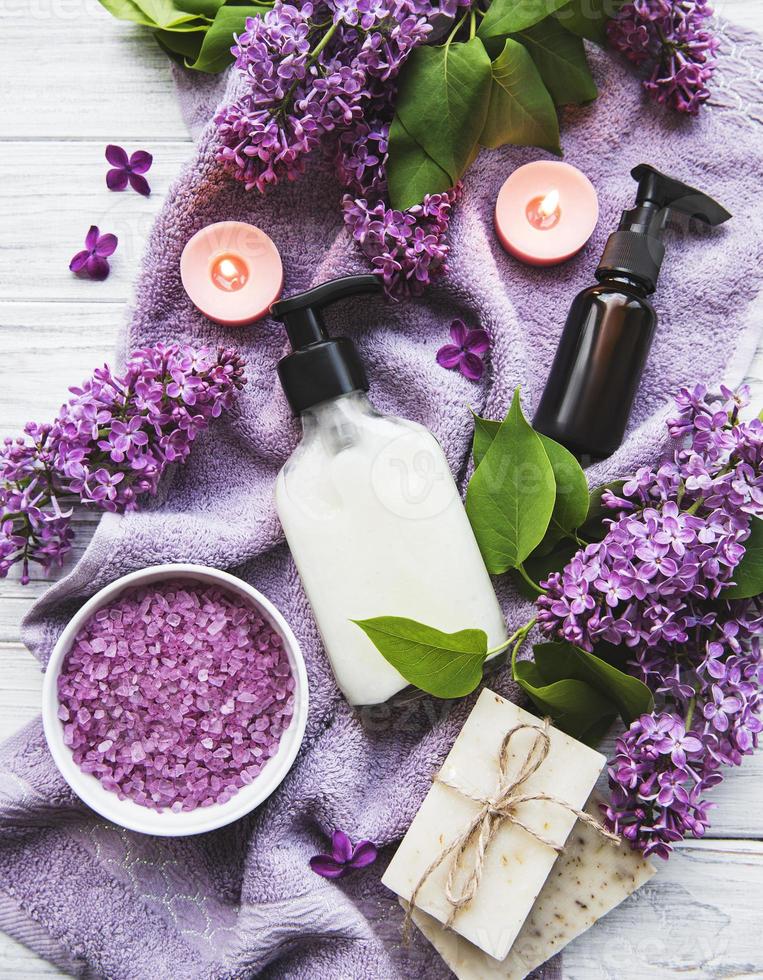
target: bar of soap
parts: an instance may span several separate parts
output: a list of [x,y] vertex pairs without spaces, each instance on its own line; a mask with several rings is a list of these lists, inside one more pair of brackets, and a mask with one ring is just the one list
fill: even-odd
[[[591,827],[579,820],[574,827],[563,853],[558,859],[507,957],[500,963],[462,937],[445,928],[433,917],[417,909],[413,911],[413,921],[431,943],[459,980],[522,980],[648,881],[656,873],[652,864],[624,843],[617,846],[605,840]],[[587,812],[598,818],[600,812],[593,799],[586,807]]]
[[[457,913],[451,928],[496,960],[503,960],[511,949],[557,858],[557,852],[508,820],[501,825],[486,851],[482,877],[474,899]],[[441,776],[484,799],[494,794],[498,778],[498,755],[503,738],[510,729],[521,723],[542,727],[541,720],[498,695],[484,689],[442,767]],[[408,902],[418,881],[437,856],[465,830],[481,806],[451,787],[435,781],[381,881]],[[541,767],[521,785],[522,794],[549,793],[578,809],[583,807],[606,761],[603,755],[551,727],[549,754]],[[556,803],[534,800],[516,806],[516,817],[549,839],[562,846],[577,820],[574,814]],[[444,891],[450,865],[449,857],[430,875],[418,892],[416,906],[443,924],[447,921],[451,908]],[[511,772],[516,773],[535,737],[531,730],[520,731],[511,741]],[[472,867],[468,857],[461,867]]]

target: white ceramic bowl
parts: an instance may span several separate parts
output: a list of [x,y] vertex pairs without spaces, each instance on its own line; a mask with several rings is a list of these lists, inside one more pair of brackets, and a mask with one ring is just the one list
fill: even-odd
[[[130,830],[161,836],[185,836],[207,832],[229,824],[251,812],[275,790],[291,767],[302,743],[308,712],[308,689],[305,665],[297,639],[281,614],[266,597],[243,581],[227,573],[206,566],[179,563],[154,566],[123,576],[102,589],[82,606],[63,631],[53,651],[44,677],[42,714],[45,735],[56,765],[71,788],[88,806],[109,820]],[[188,812],[174,813],[168,809],[160,813],[129,800],[120,800],[116,793],[106,790],[94,775],[83,772],[75,762],[63,736],[63,725],[57,715],[59,706],[57,680],[65,658],[76,635],[89,617],[127,589],[162,581],[188,579],[221,587],[239,595],[256,608],[282,638],[295,680],[293,716],[289,727],[282,735],[278,750],[251,784],[243,786],[227,803],[200,807]]]

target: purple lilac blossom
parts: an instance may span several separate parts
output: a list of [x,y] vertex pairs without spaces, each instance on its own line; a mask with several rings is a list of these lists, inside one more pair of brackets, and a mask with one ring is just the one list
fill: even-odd
[[609,771],[612,797],[607,813],[611,825],[641,851],[666,857],[677,839],[704,834],[707,823],[706,791],[721,781],[723,766],[737,765],[756,747],[761,729],[763,601],[760,595],[746,599],[724,599],[724,590],[734,583],[735,568],[743,558],[753,519],[763,519],[763,421],[740,421],[739,412],[749,401],[746,389],[735,393],[724,387],[719,398],[709,397],[703,386],[682,390],[677,397],[678,415],[668,423],[671,436],[680,443],[672,458],[655,469],[644,467],[616,493],[607,490],[602,502],[613,511],[604,540],[583,547],[560,573],[553,573],[543,585],[547,591],[538,600],[540,627],[548,634],[591,650],[602,641],[631,648],[630,670],[650,687],[659,702],[654,715],[642,715],[618,741],[615,760]]
[[132,189],[144,196],[150,196],[150,187],[144,175],[150,168],[153,161],[152,155],[146,151],[140,150],[133,152],[129,158],[126,152],[121,146],[110,144],[106,147],[105,157],[112,166],[106,174],[106,182],[109,189],[115,191],[124,191],[129,184]]
[[101,235],[98,226],[90,226],[85,239],[85,248],[74,255],[69,264],[70,270],[81,277],[85,277],[100,281],[104,280],[108,277],[110,269],[108,258],[115,252],[118,242],[117,237],[110,233]]
[[39,563],[46,572],[60,563],[72,544],[71,511],[61,509],[61,498],[75,498],[88,505],[116,513],[136,508],[142,494],[155,494],[160,478],[170,463],[187,459],[194,438],[231,405],[235,393],[245,382],[243,361],[235,351],[157,345],[134,353],[119,376],[104,365],[82,386],[69,389],[73,395],[52,424],[27,423],[24,436],[0,444],[0,578],[16,563],[22,563],[22,583],[29,582],[29,562]]
[[293,715],[295,683],[282,638],[252,605],[234,593],[200,583],[171,581],[128,591],[90,617],[75,638],[56,682],[64,741],[81,771],[93,774],[107,790],[151,809],[184,812],[229,801],[242,787],[253,782],[276,751]]
[[714,73],[719,42],[707,27],[713,12],[707,0],[635,0],[622,6],[607,25],[609,43],[636,65],[645,66],[650,73],[643,83],[646,90],[653,99],[678,111],[694,115],[709,97],[708,83]]
[[378,855],[377,846],[367,840],[361,840],[354,844],[346,833],[340,830],[334,830],[332,837],[332,850],[330,854],[319,854],[312,857],[309,862],[312,870],[317,874],[325,878],[334,879],[346,876],[351,870],[366,867],[375,861]]
[[444,345],[438,350],[436,357],[437,363],[446,369],[457,370],[465,377],[472,381],[479,381],[484,371],[484,364],[482,356],[489,350],[489,337],[483,329],[468,329],[463,320],[457,318],[451,323],[450,330],[451,342]]
[[403,213],[388,207],[386,173],[389,126],[395,99],[394,78],[412,49],[427,40],[434,17],[453,17],[463,3],[450,0],[438,7],[422,0],[337,0],[289,5],[278,0],[272,10],[260,17],[250,18],[234,47],[235,67],[243,78],[242,93],[234,103],[220,110],[215,118],[222,143],[217,156],[237,179],[262,192],[270,184],[286,179],[294,180],[302,173],[308,156],[322,147],[334,153],[339,178],[347,192],[343,199],[344,220],[355,241],[391,294],[419,294],[432,279],[445,273],[448,250],[446,236],[451,210],[460,189],[427,196],[421,204]]
[[420,294],[425,286],[447,271],[446,259],[448,254],[447,233],[453,204],[460,198],[462,188],[461,184],[444,193],[427,195],[422,203],[402,212],[387,207],[386,165],[388,157],[389,123],[377,120],[370,124],[362,123],[351,133],[344,134],[338,142],[337,167],[340,178],[348,191],[343,200],[344,220],[354,239],[382,279],[388,291],[395,295]]
[[221,140],[219,158],[248,189],[264,190],[267,185],[285,178],[292,180],[302,173],[306,157],[327,138],[358,124],[372,98],[381,96],[412,48],[425,40],[431,27],[408,0],[362,0],[358,3],[330,2],[291,4],[279,1],[264,15],[247,19],[245,31],[237,37],[233,49],[235,68],[246,82],[238,101],[220,110],[215,117]]

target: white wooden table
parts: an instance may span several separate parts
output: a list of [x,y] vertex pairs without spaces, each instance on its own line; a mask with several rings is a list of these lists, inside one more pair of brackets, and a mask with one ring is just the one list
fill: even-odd
[[[149,228],[169,184],[193,149],[177,107],[166,58],[141,30],[113,20],[94,0],[0,0],[0,349],[4,355],[0,393],[0,435],[16,433],[28,419],[49,419],[65,399],[67,386],[84,378],[94,365],[111,356]],[[763,978],[761,919],[763,904],[763,752],[729,778],[713,796],[718,805],[709,838],[685,844],[652,883],[569,947],[563,959],[567,980],[627,980],[712,977]],[[38,578],[25,588],[13,577],[0,582],[0,740],[38,713],[41,684],[40,668],[19,641],[19,621],[47,583]],[[109,142],[152,151],[155,161],[149,176],[153,192],[148,201],[131,192],[112,194],[105,188],[104,146]],[[120,242],[109,279],[101,284],[77,279],[68,272],[68,260],[80,248],[90,223],[118,235]],[[59,971],[0,933],[0,980],[57,975]],[[763,31],[763,4],[758,0],[717,0],[718,13]],[[79,527],[73,558],[79,557],[94,520]],[[763,380],[763,359],[759,355],[753,374]]]

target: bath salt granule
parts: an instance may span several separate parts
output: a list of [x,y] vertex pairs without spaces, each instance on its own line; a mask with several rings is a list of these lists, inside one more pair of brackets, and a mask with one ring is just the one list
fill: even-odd
[[282,639],[258,611],[235,593],[199,583],[169,582],[128,591],[92,616],[76,636],[58,678],[59,711],[65,739],[79,768],[96,776],[105,788],[146,807],[177,813],[230,800],[242,786],[250,784],[277,750],[283,732],[289,727],[293,713],[295,682]]

